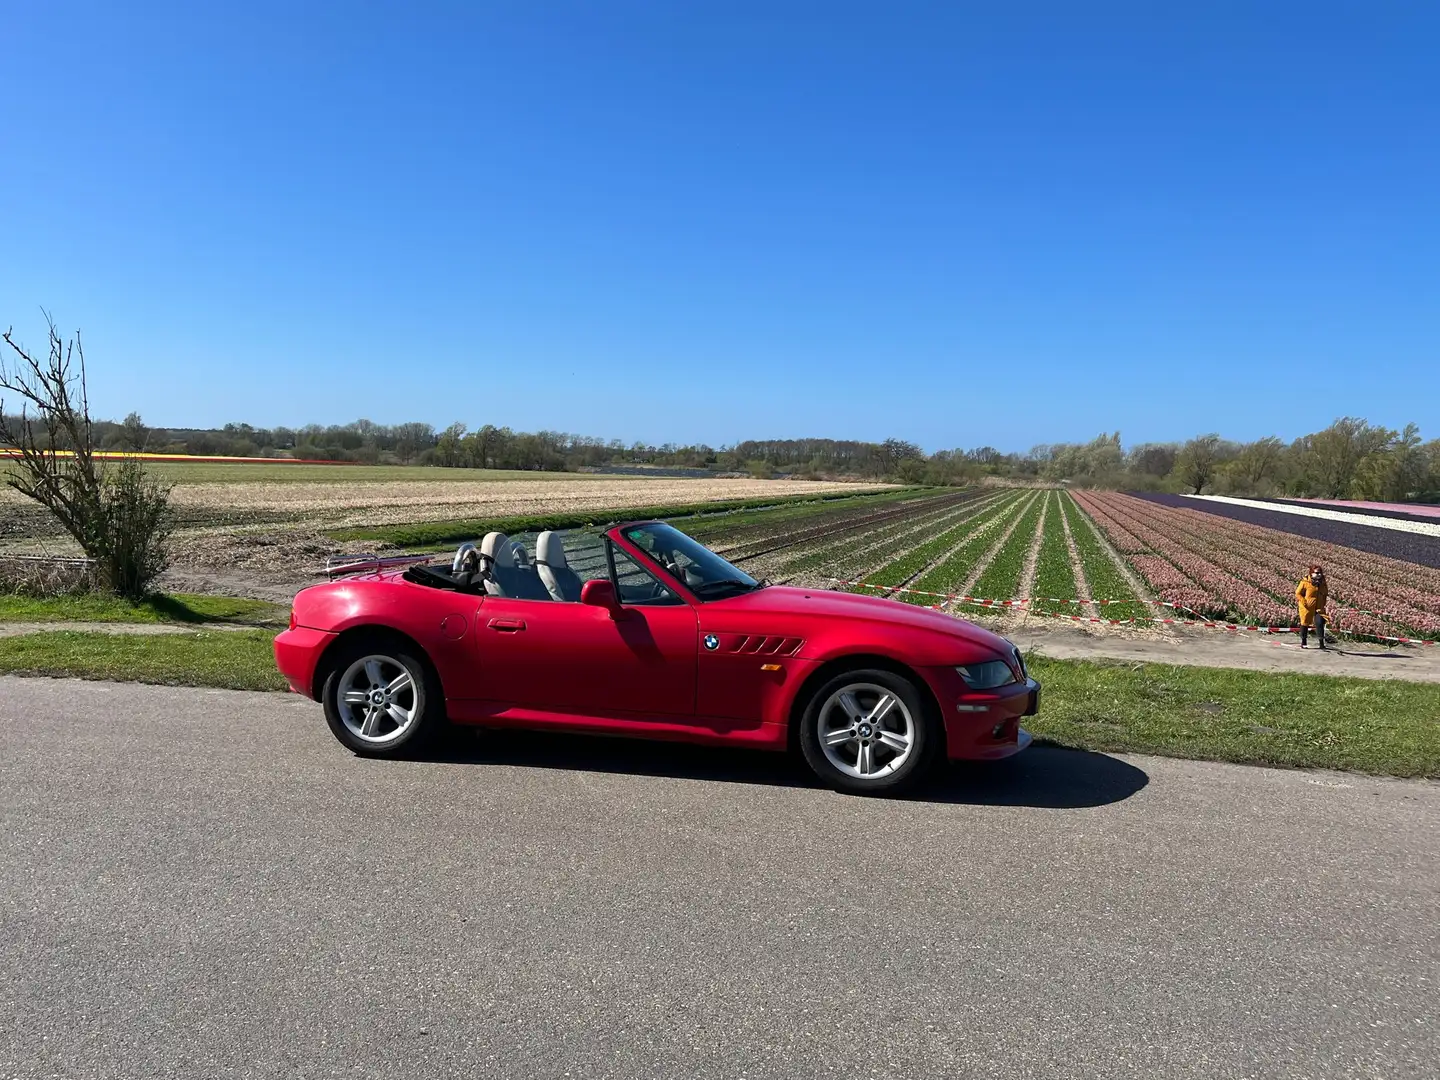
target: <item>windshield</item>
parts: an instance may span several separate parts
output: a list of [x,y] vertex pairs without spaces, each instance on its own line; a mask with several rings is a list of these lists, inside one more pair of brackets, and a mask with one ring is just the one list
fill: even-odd
[[761,583],[680,531],[666,524],[653,523],[624,529],[623,536],[653,558],[679,581],[683,582],[702,599],[716,599],[762,587]]

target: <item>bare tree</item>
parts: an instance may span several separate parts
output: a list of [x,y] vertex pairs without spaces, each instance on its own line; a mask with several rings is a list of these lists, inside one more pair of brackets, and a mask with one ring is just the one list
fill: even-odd
[[1186,441],[1177,457],[1175,471],[1186,486],[1192,488],[1194,494],[1200,494],[1214,477],[1218,463],[1220,440],[1218,434],[1209,434]]
[[0,356],[0,390],[20,398],[20,414],[7,413],[0,398],[0,444],[11,448],[13,467],[5,480],[11,487],[49,509],[87,555],[94,559],[109,588],[132,599],[140,599],[166,564],[169,489],[148,478],[139,460],[130,457],[109,473],[97,455],[89,407],[84,353],[79,333],[66,342],[47,313],[49,357],[39,360],[14,340],[10,329],[2,337],[10,352]]

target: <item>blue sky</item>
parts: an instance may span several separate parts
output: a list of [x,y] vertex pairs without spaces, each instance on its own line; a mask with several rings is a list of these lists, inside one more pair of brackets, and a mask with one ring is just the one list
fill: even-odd
[[458,420],[664,442],[816,435],[1016,449],[1119,429],[1128,444],[1217,430],[1236,438],[1299,435],[1346,413],[1440,437],[1440,6],[1415,3],[1204,4],[570,3],[1,3],[0,130],[0,319],[33,345],[42,343],[41,305],[85,333],[98,412],[141,411],[153,425]]

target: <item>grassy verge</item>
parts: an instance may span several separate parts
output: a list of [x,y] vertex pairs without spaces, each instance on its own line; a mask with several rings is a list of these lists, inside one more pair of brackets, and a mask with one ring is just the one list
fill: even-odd
[[1405,777],[1440,777],[1440,685],[1223,669],[1096,661],[1062,661],[1037,658],[1028,662],[1033,675],[1044,684],[1042,711],[1026,723],[1033,732],[1058,744],[1092,750],[1141,753],[1272,766],[1329,768]]
[[284,690],[286,685],[276,669],[272,649],[273,633],[257,630],[149,635],[65,631],[61,629],[0,639],[0,673],[73,677],[159,684],[251,690]]
[[283,625],[287,618],[287,609],[277,604],[243,598],[189,594],[155,595],[137,604],[107,594],[77,594],[41,598],[18,595],[0,595],[0,622],[104,622],[127,623],[229,623],[258,626]]
[[[1104,752],[1127,752],[1287,767],[1318,767],[1404,777],[1440,777],[1440,685],[1102,661],[1063,661],[1036,657],[1029,662],[1033,674],[1045,685],[1042,711],[1026,723],[1038,736],[1060,745]],[[270,633],[258,630],[145,636],[53,631],[0,639],[0,673],[59,676],[250,690],[282,690],[284,685],[274,666]]]
[[[554,514],[483,518],[332,530],[326,534],[337,541],[376,541],[403,547],[425,546],[472,540],[492,530],[512,534],[550,529],[575,529],[623,520],[690,518],[772,507],[787,507],[802,503],[821,505],[841,500],[894,499],[898,493],[857,493],[841,491],[819,495],[802,495],[779,498],[769,497],[690,504],[630,507],[585,511],[558,511]],[[910,497],[924,493],[920,488],[908,491]]]

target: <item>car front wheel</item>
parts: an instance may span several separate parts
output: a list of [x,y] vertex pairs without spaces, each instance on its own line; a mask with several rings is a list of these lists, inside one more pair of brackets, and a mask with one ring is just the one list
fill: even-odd
[[931,710],[912,681],[887,670],[868,669],[845,672],[826,682],[809,700],[800,724],[800,746],[808,764],[821,779],[838,789],[858,793],[896,793],[920,782],[929,770],[941,741]]
[[334,736],[352,751],[365,756],[384,756],[420,746],[442,722],[437,715],[443,708],[441,695],[426,665],[399,644],[381,639],[357,642],[337,657],[321,691],[326,720]]

